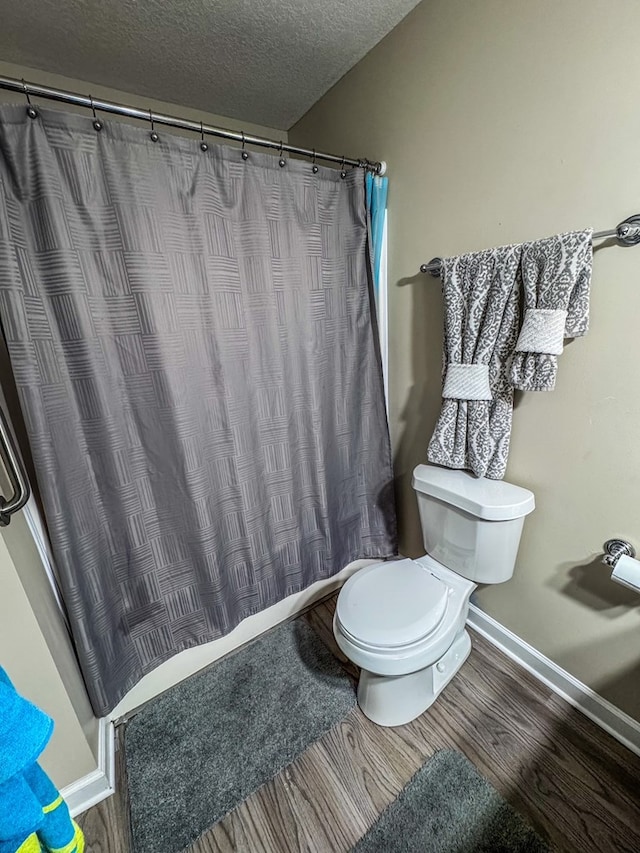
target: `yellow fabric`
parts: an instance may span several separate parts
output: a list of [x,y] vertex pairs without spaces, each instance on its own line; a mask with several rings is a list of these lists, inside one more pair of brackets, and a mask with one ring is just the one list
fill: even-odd
[[45,814],[50,812],[54,810],[64,802],[62,796],[58,796],[56,800],[54,800],[50,805],[43,806],[43,810]]
[[[49,853],[84,853],[85,847],[85,841],[82,831],[75,821],[72,821],[75,830],[74,837],[68,844],[63,847],[57,848],[50,848]],[[24,852],[25,853],[33,853],[29,850]],[[39,851],[40,847],[35,849]],[[21,849],[19,853],[23,853]]]
[[19,847],[16,851],[16,853],[41,853],[42,849],[38,838],[36,834],[32,833]]

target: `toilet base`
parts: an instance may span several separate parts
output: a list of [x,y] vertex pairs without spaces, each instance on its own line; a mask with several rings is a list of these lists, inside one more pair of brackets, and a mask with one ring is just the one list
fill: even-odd
[[449,649],[435,662],[430,666],[405,675],[395,676],[383,676],[361,669],[357,697],[359,706],[365,715],[378,725],[390,727],[406,724],[422,714],[433,702],[466,660],[471,650],[471,641],[468,632],[463,629],[456,637]]

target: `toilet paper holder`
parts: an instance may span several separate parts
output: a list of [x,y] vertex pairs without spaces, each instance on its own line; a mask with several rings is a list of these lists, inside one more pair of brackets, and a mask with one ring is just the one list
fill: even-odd
[[632,559],[636,557],[636,552],[634,547],[627,541],[617,538],[613,538],[605,542],[603,547],[605,552],[602,562],[614,569],[620,557],[624,555],[631,557]]

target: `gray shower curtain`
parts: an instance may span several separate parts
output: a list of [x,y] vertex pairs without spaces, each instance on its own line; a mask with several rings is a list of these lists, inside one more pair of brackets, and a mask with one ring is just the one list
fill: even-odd
[[363,171],[312,173],[311,164],[252,153],[245,163],[238,149],[211,146],[203,153],[197,140],[162,134],[154,144],[148,130],[107,121],[99,133],[89,117],[42,109],[32,121],[22,105],[0,107],[0,311],[79,658],[96,714],[108,713],[141,676],[178,651],[226,634],[242,619],[335,572],[356,558],[390,556],[396,549],[390,452],[380,370],[372,323]]

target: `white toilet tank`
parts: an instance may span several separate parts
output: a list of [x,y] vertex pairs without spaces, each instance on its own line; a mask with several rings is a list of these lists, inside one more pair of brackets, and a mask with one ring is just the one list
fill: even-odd
[[413,487],[416,491],[426,553],[446,567],[460,575],[477,583],[494,584],[504,582],[512,577],[525,517],[535,508],[533,493],[528,490],[502,481],[476,477],[469,472],[418,464],[413,473]]

